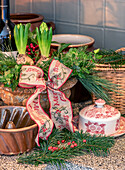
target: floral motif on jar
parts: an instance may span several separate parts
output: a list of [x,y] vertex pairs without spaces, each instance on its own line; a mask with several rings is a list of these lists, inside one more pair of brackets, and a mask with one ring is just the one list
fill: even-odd
[[105,132],[105,128],[104,128],[106,124],[97,124],[99,123],[95,122],[96,123],[88,121],[88,123],[85,123],[85,125],[87,128],[87,130],[86,131],[90,133],[100,134],[104,134]]
[[120,123],[120,119],[117,119],[116,124],[115,130],[117,131],[119,129]]

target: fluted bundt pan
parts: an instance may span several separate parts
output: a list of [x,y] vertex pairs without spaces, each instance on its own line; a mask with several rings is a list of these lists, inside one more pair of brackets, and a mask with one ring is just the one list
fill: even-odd
[[0,154],[10,155],[17,154],[29,151],[35,146],[35,140],[37,133],[37,125],[30,117],[30,116],[25,107],[19,106],[0,106]]

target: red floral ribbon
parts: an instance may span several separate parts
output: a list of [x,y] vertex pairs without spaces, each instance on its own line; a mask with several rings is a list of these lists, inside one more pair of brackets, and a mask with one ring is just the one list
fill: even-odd
[[[27,109],[32,119],[37,123],[38,127],[38,134],[36,138],[36,142],[39,147],[39,137],[47,140],[48,137],[51,133],[53,129],[54,123],[56,127],[57,128],[61,129],[66,128],[71,131],[74,132],[72,121],[73,116],[72,115],[72,111],[71,102],[66,98],[64,93],[58,90],[66,81],[70,75],[72,71],[72,70],[61,63],[57,60],[53,59],[49,67],[48,76],[48,81],[45,81],[43,77],[44,74],[42,69],[38,67],[34,66],[24,65],[22,66],[21,71],[19,82],[19,86],[25,88],[31,88],[36,87],[36,91],[30,97],[27,101],[26,106]],[[43,90],[47,89],[48,96],[50,104],[50,117],[45,113],[40,104],[40,94]]]

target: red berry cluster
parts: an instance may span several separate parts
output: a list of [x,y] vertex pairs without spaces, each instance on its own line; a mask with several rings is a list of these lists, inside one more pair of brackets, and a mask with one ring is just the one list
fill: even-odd
[[70,145],[71,148],[77,147],[77,143],[74,142],[76,141],[72,141],[72,143],[70,142],[67,144]]
[[61,148],[49,146],[48,149],[49,150],[53,152],[60,149]]
[[36,58],[39,54],[39,46],[36,44],[30,43],[30,45],[27,45],[26,48],[26,52],[29,56],[30,57],[35,61],[35,56]]
[[[49,146],[48,149],[49,150],[53,152],[55,151],[59,151],[61,148],[66,149],[66,147],[60,147],[62,148]],[[77,143],[74,141],[70,142],[68,142],[66,143],[69,147],[70,145],[70,149],[71,148],[77,147]],[[57,144],[60,145],[61,143],[65,143],[65,142],[65,140],[61,140],[61,142],[59,141],[57,141]],[[87,140],[83,139],[83,143],[86,143],[86,141]]]

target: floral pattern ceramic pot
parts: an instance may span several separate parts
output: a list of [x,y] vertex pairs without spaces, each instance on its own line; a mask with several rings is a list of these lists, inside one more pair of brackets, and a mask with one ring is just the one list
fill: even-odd
[[91,134],[97,134],[110,135],[116,133],[118,131],[120,124],[120,112],[115,108],[106,104],[105,105],[105,101],[101,99],[97,99],[99,100],[96,100],[94,105],[91,105],[84,108],[80,111],[79,116],[79,130],[83,129],[83,132],[87,132]]

